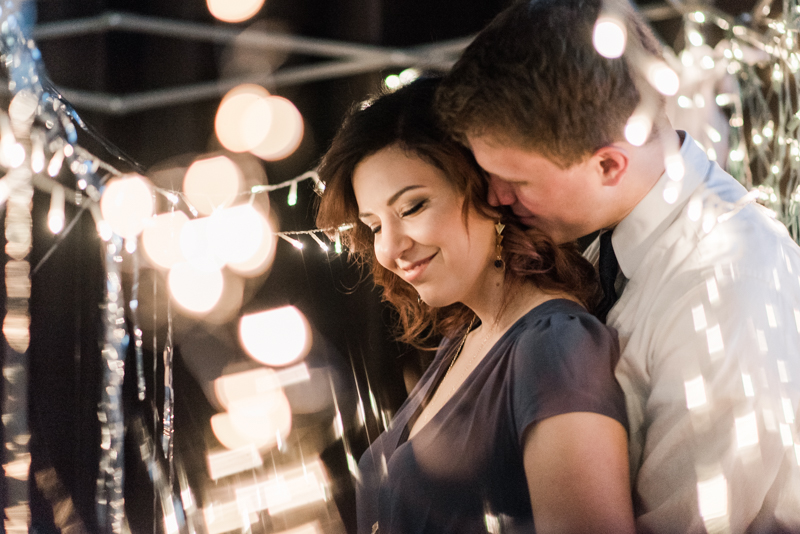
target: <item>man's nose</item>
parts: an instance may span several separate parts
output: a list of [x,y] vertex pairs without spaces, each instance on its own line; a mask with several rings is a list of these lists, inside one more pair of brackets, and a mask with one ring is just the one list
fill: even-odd
[[507,182],[491,175],[489,181],[488,201],[491,206],[513,205],[516,199],[516,197],[512,186]]

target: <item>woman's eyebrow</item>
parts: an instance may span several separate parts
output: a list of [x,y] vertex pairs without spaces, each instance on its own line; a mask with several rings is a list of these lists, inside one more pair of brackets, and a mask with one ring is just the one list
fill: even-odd
[[[387,201],[387,206],[391,206],[405,193],[409,191],[424,187],[423,185],[410,185],[401,189],[391,196]],[[365,218],[373,214],[366,212],[360,212],[358,215],[359,218]]]

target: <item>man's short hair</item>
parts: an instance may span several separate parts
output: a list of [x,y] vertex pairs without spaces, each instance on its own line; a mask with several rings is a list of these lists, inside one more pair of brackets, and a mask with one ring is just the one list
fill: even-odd
[[636,81],[638,76],[627,54],[618,59],[607,59],[596,52],[592,40],[594,24],[604,7],[626,21],[629,47],[660,58],[661,47],[647,24],[626,0],[531,0],[515,4],[498,15],[472,42],[440,86],[436,104],[444,124],[462,142],[466,136],[488,135],[524,148],[533,150],[565,167],[581,161],[600,148],[622,139],[626,122],[641,100]]

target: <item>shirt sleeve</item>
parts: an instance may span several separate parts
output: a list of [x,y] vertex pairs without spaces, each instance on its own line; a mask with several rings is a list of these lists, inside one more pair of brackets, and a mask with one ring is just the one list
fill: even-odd
[[605,326],[587,312],[565,313],[554,313],[521,335],[514,349],[512,373],[513,381],[512,407],[519,445],[523,446],[522,440],[529,425],[555,415],[574,412],[590,412],[608,416],[618,421],[627,428],[627,419],[623,392],[615,378],[613,369],[619,357],[619,345],[615,331]]

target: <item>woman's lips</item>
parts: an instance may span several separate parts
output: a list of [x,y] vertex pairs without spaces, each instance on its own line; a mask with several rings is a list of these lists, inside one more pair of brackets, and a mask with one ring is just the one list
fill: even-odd
[[407,282],[412,283],[421,276],[436,254],[434,254],[429,257],[419,261],[415,262],[407,267],[403,267],[402,270],[404,273],[404,277]]

